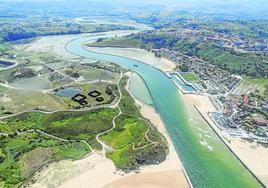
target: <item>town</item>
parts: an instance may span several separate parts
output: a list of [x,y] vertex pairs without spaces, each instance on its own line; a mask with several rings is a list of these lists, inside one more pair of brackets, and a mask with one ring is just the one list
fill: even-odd
[[257,89],[259,87],[247,87],[245,92],[242,88],[248,78],[232,74],[229,72],[207,62],[197,57],[189,56],[173,50],[165,49],[154,50],[153,51],[157,57],[165,57],[179,63],[177,68],[177,72],[184,77],[185,72],[193,74],[198,79],[188,79],[185,76],[185,80],[190,82],[194,87],[198,89],[198,93],[203,95],[208,94],[218,112],[211,112],[209,115],[213,120],[220,130],[232,136],[233,136],[256,141],[263,144],[268,144],[268,90],[267,85],[263,92]]

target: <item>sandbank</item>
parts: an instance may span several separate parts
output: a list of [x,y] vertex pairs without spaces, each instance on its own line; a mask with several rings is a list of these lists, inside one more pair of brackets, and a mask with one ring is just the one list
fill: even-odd
[[88,50],[95,52],[109,54],[113,55],[117,55],[129,58],[141,61],[145,63],[153,66],[165,72],[173,71],[176,67],[176,64],[172,61],[165,58],[159,58],[154,55],[154,53],[150,52],[147,51],[143,49],[131,48],[121,48],[105,47],[101,48],[95,47],[84,47]]

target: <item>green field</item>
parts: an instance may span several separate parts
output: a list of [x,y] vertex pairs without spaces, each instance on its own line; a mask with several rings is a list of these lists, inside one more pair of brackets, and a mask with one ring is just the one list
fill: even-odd
[[124,88],[125,87],[126,79],[123,79],[120,84],[120,86],[123,96],[121,100],[119,105],[121,109],[123,114],[118,117],[115,122],[117,126],[111,131],[102,136],[101,139],[108,145],[113,149],[107,153],[107,157],[111,159],[115,163],[116,167],[125,171],[130,171],[137,168],[141,165],[150,164],[155,164],[161,162],[166,159],[167,150],[168,150],[166,141],[162,135],[150,124],[148,120],[142,118],[138,107],[134,105],[134,101],[132,98]]
[[182,74],[181,74],[186,81],[190,82],[199,81],[198,77],[193,73],[184,73]]
[[246,77],[244,80],[244,82],[248,87],[253,86],[257,87],[261,95],[262,95],[268,99],[268,78],[257,79],[257,78]]
[[261,87],[263,87],[268,86],[268,79],[262,78],[264,79],[259,79],[248,77],[246,77],[245,80],[246,83],[251,84],[255,84]]
[[[115,108],[103,108],[97,110],[78,112],[58,112],[49,114],[45,114],[40,112],[28,112],[2,120],[0,124],[0,132],[8,134],[8,136],[1,136],[0,143],[0,181],[5,183],[4,187],[12,187],[17,185],[43,165],[52,160],[71,159],[80,159],[91,151],[83,140],[87,142],[93,149],[100,150],[101,146],[96,139],[96,135],[112,128],[112,120],[120,111]],[[141,115],[132,98],[125,88],[127,80],[125,77],[120,83],[120,88],[123,95],[119,105],[123,113],[115,121],[116,127],[102,136],[101,139],[114,150],[107,152],[107,157],[114,161],[116,167],[125,171],[130,171],[138,168],[139,166],[149,164],[158,164],[166,158],[168,148],[165,138],[145,119]],[[45,136],[36,130],[39,130],[54,136],[65,139],[65,142],[56,138]]]
[[41,109],[46,111],[63,110],[68,108],[68,104],[61,100],[56,96],[49,93],[44,93],[40,91],[27,91],[14,89],[10,89],[4,92],[0,97],[0,108],[1,106],[0,114],[1,116],[5,116],[5,114],[12,113],[18,113],[26,110]]
[[119,84],[122,93],[122,97],[120,103],[119,102],[119,107],[120,107],[122,112],[127,113],[131,113],[129,114],[134,115],[138,117],[141,117],[140,111],[138,107],[134,101],[133,99],[125,88],[127,81],[127,79],[122,79]]
[[7,90],[8,88],[5,87],[0,85],[0,93],[1,93]]
[[51,114],[46,114],[35,112],[25,113],[8,119],[3,123],[0,124],[0,129],[2,132],[11,133],[19,130],[38,129],[62,138],[68,139],[79,140],[84,140],[91,144],[94,148],[98,148],[99,146],[95,138],[95,136],[99,133],[109,129],[112,127],[112,118],[117,114],[117,110],[108,108],[103,109],[87,112],[58,112]]
[[[125,171],[130,171],[137,168],[141,165],[150,164],[154,164],[162,162],[165,158],[167,153],[167,147],[166,143],[164,139],[157,130],[152,128],[152,126],[145,120],[141,120],[133,116],[126,115],[122,115],[117,118],[116,123],[116,128],[100,138],[108,145],[114,149],[107,153],[107,157],[111,159],[115,163],[116,167]],[[150,140],[147,140],[146,135],[147,134]]]
[[133,48],[139,48],[141,46],[142,42],[142,40],[137,39],[127,40],[123,39],[125,38],[116,37],[115,38],[101,39],[100,39],[96,42],[88,44],[87,45],[87,46],[94,47],[116,47]]
[[[0,168],[1,174],[0,179],[5,182],[5,187],[9,187],[8,185],[14,185],[24,180],[37,167],[46,162],[51,160],[67,158],[70,159],[80,159],[91,151],[84,142],[80,142],[80,140],[84,140],[90,144],[95,149],[99,149],[100,145],[95,138],[97,134],[111,128],[112,124],[112,118],[117,114],[117,110],[107,108],[90,112],[61,112],[50,114],[45,114],[37,112],[25,113],[8,119],[0,124],[0,132],[9,134],[9,136],[0,140],[1,152],[1,159],[5,156],[4,160],[0,164]],[[55,139],[46,138],[42,138],[42,135],[35,133],[23,133],[23,131],[31,130],[37,129],[41,130],[49,134],[72,141],[66,142],[59,141]],[[41,147],[42,148],[52,148],[45,153],[39,152],[39,159],[30,159],[35,156],[30,154],[36,149]],[[25,168],[22,166],[26,163]],[[19,161],[22,157],[22,162]],[[48,153],[52,153],[49,156]],[[28,167],[32,165],[34,167]]]
[[[13,134],[12,136],[1,138],[0,143],[1,150],[3,155],[2,155],[0,163],[0,182],[4,182],[4,187],[13,187],[17,185],[43,165],[50,161],[64,159],[80,159],[91,151],[83,142],[66,142],[60,141],[43,136],[37,133],[21,133],[19,134]],[[34,151],[38,149],[38,153]],[[39,155],[32,155],[37,154]]]

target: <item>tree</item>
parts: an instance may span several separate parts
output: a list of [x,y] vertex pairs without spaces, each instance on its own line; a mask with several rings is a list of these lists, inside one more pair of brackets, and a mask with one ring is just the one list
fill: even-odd
[[110,95],[114,94],[112,92],[112,88],[109,86],[107,86],[105,92],[106,94]]
[[180,70],[183,72],[188,72],[189,70],[189,66],[185,63],[184,63],[180,66]]

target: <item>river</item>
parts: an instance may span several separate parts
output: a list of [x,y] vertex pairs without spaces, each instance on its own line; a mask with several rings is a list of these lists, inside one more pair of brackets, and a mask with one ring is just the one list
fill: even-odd
[[187,173],[194,187],[207,188],[229,188],[233,187],[238,188],[247,188],[261,187],[261,185],[255,178],[241,163],[210,128],[194,108],[186,104],[173,81],[168,78],[163,72],[151,66],[139,61],[119,56],[97,53],[85,50],[82,46],[86,41],[93,40],[89,37],[82,38],[79,38],[70,42],[66,45],[66,49],[70,52],[77,55],[88,58],[93,59],[111,62],[125,67],[138,73],[145,81],[152,96],[153,104],[160,115],[164,123],[173,143]]

